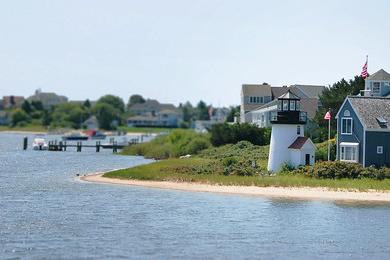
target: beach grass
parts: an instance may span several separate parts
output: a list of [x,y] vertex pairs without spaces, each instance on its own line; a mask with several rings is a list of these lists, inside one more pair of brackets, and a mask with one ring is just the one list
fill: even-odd
[[189,182],[218,185],[239,186],[278,187],[322,187],[334,190],[342,189],[343,190],[355,190],[362,191],[373,190],[386,191],[390,190],[390,179],[383,180],[365,179],[322,179],[299,175],[278,174],[273,176],[266,175],[246,176],[215,174],[201,174],[189,171],[193,167],[210,164],[214,160],[201,158],[188,158],[184,159],[169,159],[131,168],[108,172],[102,176],[112,178],[158,181]]

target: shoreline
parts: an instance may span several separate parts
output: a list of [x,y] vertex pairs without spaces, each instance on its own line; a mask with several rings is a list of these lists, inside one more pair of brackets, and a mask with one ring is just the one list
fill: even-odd
[[176,190],[194,192],[205,192],[242,195],[258,196],[274,198],[294,199],[303,200],[314,200],[337,201],[366,202],[390,202],[390,192],[372,191],[365,192],[340,190],[336,191],[325,188],[297,187],[268,187],[246,186],[228,186],[183,182],[161,181],[125,180],[103,177],[103,173],[96,173],[90,175],[80,176],[79,179],[86,182],[95,183],[120,185],[137,186],[152,188]]

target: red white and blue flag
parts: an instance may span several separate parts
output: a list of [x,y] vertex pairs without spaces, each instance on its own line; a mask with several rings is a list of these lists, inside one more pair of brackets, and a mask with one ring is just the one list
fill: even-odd
[[361,76],[365,79],[368,75],[368,57],[367,55],[366,61],[362,68]]

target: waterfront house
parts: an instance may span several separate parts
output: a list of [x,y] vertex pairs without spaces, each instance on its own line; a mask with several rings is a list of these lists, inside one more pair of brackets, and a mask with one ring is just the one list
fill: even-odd
[[97,116],[90,116],[88,119],[83,122],[83,124],[86,128],[86,129],[90,130],[94,130],[98,129],[98,121],[96,117]]
[[0,111],[0,125],[8,125],[10,123],[9,114],[5,111]]
[[37,89],[33,95],[27,98],[27,100],[31,102],[34,101],[40,101],[45,109],[49,109],[51,107],[59,104],[68,102],[68,98],[64,96],[58,95],[54,93],[50,92],[43,92],[39,89]]
[[390,74],[385,71],[385,70],[381,69],[367,78],[365,80],[365,85],[364,96],[390,97]]
[[4,109],[20,108],[21,107],[24,101],[25,100],[23,96],[17,96],[12,95],[8,96],[3,96],[2,103],[3,110]]
[[361,163],[364,167],[373,165],[378,166],[390,166],[390,125],[387,123],[390,122],[390,98],[383,97],[363,96],[348,96],[344,101],[336,116],[337,122],[337,159],[341,161]]

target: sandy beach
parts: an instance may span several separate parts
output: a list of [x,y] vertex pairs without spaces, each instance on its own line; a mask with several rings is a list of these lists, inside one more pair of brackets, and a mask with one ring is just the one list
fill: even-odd
[[331,190],[324,188],[319,188],[303,187],[299,188],[293,187],[289,188],[285,187],[267,187],[245,186],[225,186],[196,183],[175,182],[163,181],[153,181],[127,180],[115,179],[102,177],[103,173],[99,173],[80,177],[81,180],[89,182],[100,183],[123,185],[141,186],[153,188],[178,190],[196,192],[206,192],[244,195],[261,196],[279,198],[301,199],[310,200],[321,200],[344,201],[365,201],[386,202],[390,202],[390,192],[386,192],[370,191],[366,192],[341,190],[337,191]]

